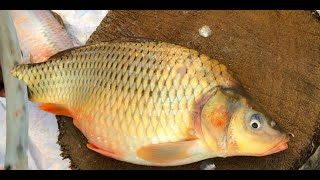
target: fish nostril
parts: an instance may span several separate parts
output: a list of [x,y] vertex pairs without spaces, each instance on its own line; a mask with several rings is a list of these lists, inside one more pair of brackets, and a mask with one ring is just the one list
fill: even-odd
[[277,124],[273,121],[271,121],[270,124],[271,127],[275,127],[276,125]]

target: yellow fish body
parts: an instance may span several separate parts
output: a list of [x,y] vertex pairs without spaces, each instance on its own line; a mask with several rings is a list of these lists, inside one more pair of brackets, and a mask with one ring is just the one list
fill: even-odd
[[230,74],[225,66],[207,56],[185,47],[163,42],[104,42],[72,49],[59,53],[43,63],[19,65],[12,70],[12,74],[25,82],[28,86],[30,100],[45,103],[39,108],[53,113],[73,117],[74,124],[85,136],[89,140],[88,148],[102,154],[119,160],[143,165],[164,166],[170,166],[186,164],[214,157],[222,157],[242,155],[258,156],[270,154],[287,149],[288,135],[240,90],[241,86]]

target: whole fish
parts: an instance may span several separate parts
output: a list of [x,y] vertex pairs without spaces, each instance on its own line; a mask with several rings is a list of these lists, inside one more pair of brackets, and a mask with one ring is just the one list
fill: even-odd
[[73,43],[70,36],[64,28],[62,19],[56,14],[51,11],[47,10],[10,10],[9,12],[14,22],[16,29],[21,48],[25,63],[29,62],[29,58],[31,57],[30,62],[35,63],[42,62],[46,60],[51,56],[61,51],[74,47]]
[[227,70],[226,66],[211,58],[192,49],[164,42],[156,42],[141,40],[119,41],[106,42],[70,49],[55,55],[43,63],[35,64],[19,65],[12,70],[12,74],[27,83],[30,100],[44,103],[39,107],[43,110],[57,114],[73,117],[73,123],[85,136],[89,142],[87,147],[101,154],[119,160],[136,164],[158,166],[172,166],[186,164],[214,157],[243,156],[262,156],[282,151],[288,147],[289,136],[243,91],[241,86]]

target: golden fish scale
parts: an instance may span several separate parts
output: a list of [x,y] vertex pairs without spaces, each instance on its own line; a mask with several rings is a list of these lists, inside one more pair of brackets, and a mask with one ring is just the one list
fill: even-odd
[[40,64],[26,65],[20,65],[15,71],[18,77],[25,80],[29,88],[31,100],[39,102],[48,102],[66,105],[72,112],[75,124],[83,133],[91,143],[101,148],[125,153],[129,150],[135,150],[144,145],[181,141],[195,136],[193,113],[197,101],[202,99],[203,95],[219,86],[229,87],[232,79],[224,66],[204,55],[200,55],[197,51],[176,45],[160,42],[143,42],[139,43],[129,42],[104,42],[75,49],[61,56]]

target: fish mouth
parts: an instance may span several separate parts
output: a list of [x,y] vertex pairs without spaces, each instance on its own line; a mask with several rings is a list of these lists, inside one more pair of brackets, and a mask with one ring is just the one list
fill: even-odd
[[258,155],[260,156],[264,156],[276,153],[284,150],[288,148],[289,136],[286,135],[277,145],[272,148],[261,154]]

